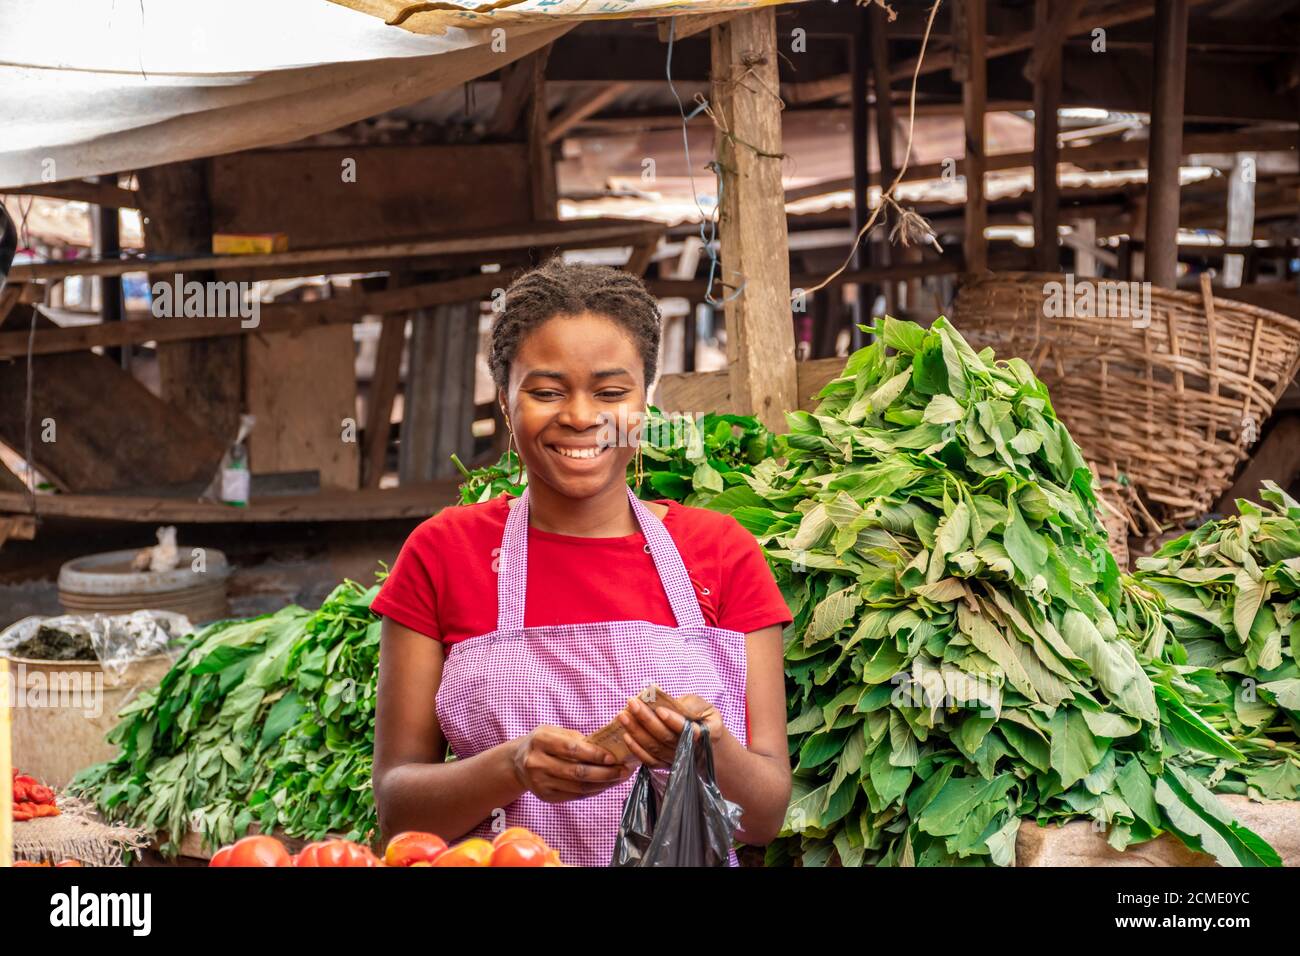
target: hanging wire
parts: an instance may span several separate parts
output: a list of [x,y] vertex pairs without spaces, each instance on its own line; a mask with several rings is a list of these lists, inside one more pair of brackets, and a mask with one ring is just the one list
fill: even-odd
[[710,113],[709,102],[701,95],[697,96],[698,105],[688,114],[672,79],[672,61],[675,42],[675,30],[676,18],[669,19],[669,32],[667,44],[666,77],[668,85],[678,106],[681,118],[684,151],[693,200],[700,214],[699,235],[709,259],[708,279],[704,298],[705,302],[716,308],[742,295],[747,280],[742,275],[740,284],[732,293],[717,300],[712,293],[716,276],[721,283],[720,264],[717,249],[717,217],[720,213],[723,197],[723,181],[722,168],[715,158],[705,166],[714,172],[717,185],[717,192],[714,213],[707,213],[699,201],[689,143],[688,123],[701,113]]

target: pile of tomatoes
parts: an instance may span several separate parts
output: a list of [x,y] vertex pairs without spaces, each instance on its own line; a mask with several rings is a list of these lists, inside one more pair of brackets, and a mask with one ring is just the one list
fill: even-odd
[[389,841],[383,858],[377,857],[368,847],[342,839],[320,841],[309,844],[296,855],[290,854],[279,840],[265,835],[248,836],[218,851],[208,865],[212,867],[545,867],[563,866],[557,851],[550,848],[541,837],[522,827],[511,827],[491,840],[472,838],[451,846],[435,834],[411,831],[399,834]]

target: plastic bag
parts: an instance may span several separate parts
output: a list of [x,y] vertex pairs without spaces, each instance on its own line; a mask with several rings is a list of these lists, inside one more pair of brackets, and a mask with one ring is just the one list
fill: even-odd
[[[688,728],[680,736],[667,786],[660,800],[651,771],[642,765],[625,805],[615,845],[611,866],[668,867],[702,867],[729,866],[733,838],[743,812],[740,806],[726,799],[717,787],[709,731],[702,723],[688,722]],[[699,726],[699,735],[688,731],[693,726]]]
[[58,637],[66,650],[71,651],[78,642],[87,648],[93,657],[87,657],[80,653],[60,659],[74,660],[97,659],[107,674],[121,677],[131,663],[161,654],[177,657],[180,651],[177,641],[193,632],[191,622],[183,614],[159,610],[141,610],[119,615],[63,615],[52,617],[31,616],[0,630],[0,655],[14,656],[18,647],[44,631]]

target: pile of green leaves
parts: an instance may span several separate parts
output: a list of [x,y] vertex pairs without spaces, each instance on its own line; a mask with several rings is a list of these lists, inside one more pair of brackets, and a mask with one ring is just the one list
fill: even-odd
[[[714,507],[726,511],[733,505],[729,496],[713,505],[712,500],[732,488],[743,488],[754,465],[773,456],[775,445],[774,437],[755,417],[712,413],[698,417],[667,415],[651,405],[642,431],[643,477],[638,484],[633,463],[629,465],[628,482],[642,498],[666,498],[690,505]],[[496,464],[470,471],[452,456],[465,478],[459,488],[462,505],[486,501],[504,492],[517,496],[527,484],[527,476],[514,452],[507,452]]]
[[350,581],[338,586],[308,623],[307,635],[293,646],[285,666],[290,689],[282,701],[292,701],[297,717],[277,752],[269,759],[270,778],[249,802],[264,831],[276,825],[292,835],[318,839],[329,833],[346,833],[350,839],[367,839],[378,827],[372,787],[375,711],[382,620],[369,610],[379,586],[363,591]]
[[1027,816],[1044,823],[1089,815],[1107,827],[1108,841],[1119,850],[1168,830],[1226,863],[1277,864],[1275,851],[1226,815],[1198,779],[1164,760],[1166,735],[1185,747],[1239,757],[1228,742],[1186,705],[1173,676],[1158,668],[1151,679],[1114,615],[1128,607],[1097,516],[1090,471],[1052,408],[1047,391],[1021,359],[996,363],[990,349],[977,354],[942,317],[930,329],[886,318],[875,343],[850,357],[842,376],[825,386],[816,412],[792,412],[776,458],[760,462],[731,499],[731,513],[761,540],[795,617],[785,648],[795,789],[782,841],[768,850],[769,864],[800,856],[804,864],[892,864],[1013,863],[1017,826]]
[[316,613],[294,606],[250,619],[216,622],[198,631],[157,687],[141,694],[125,708],[108,740],[120,748],[115,758],[81,772],[71,789],[93,800],[109,818],[168,835],[161,851],[174,856],[186,831],[197,830],[211,848],[241,837],[254,819],[281,826],[290,836],[315,837],[331,831],[365,836],[376,824],[370,780],[379,620],[367,609],[378,587],[365,590],[353,582],[343,582]]
[[1150,557],[1138,560],[1133,600],[1150,602],[1158,611],[1134,623],[1149,656],[1166,658],[1198,693],[1189,699],[1199,713],[1247,759],[1244,763],[1192,750],[1178,759],[1214,790],[1275,799],[1300,798],[1300,504],[1268,481],[1261,492],[1262,506],[1238,499],[1238,516],[1207,524],[1167,544]]

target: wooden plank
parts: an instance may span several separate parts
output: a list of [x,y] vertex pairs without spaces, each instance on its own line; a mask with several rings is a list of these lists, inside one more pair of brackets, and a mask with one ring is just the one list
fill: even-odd
[[[1295,132],[1291,130],[1264,129],[1226,133],[1190,134],[1184,137],[1182,155],[1247,151],[1291,151],[1295,146]],[[1085,167],[1111,167],[1115,164],[1143,160],[1147,157],[1148,145],[1147,140],[1108,140],[1085,146],[1066,147],[1060,151],[1060,162]],[[786,202],[852,189],[852,178],[840,177],[786,190]],[[1033,151],[1017,151],[990,155],[985,158],[986,172],[1033,167]],[[912,182],[940,178],[944,171],[943,163],[910,164],[901,182]],[[955,173],[966,174],[965,159],[956,160]]]
[[[728,374],[726,370],[719,371],[675,373],[661,375],[654,390],[653,403],[666,412],[704,413],[713,412],[736,412],[737,408],[731,403]],[[802,361],[796,364],[798,403],[791,408],[810,410],[816,406],[815,397],[827,383],[842,374],[847,359],[840,357]],[[785,431],[784,419],[777,430]]]
[[[354,491],[323,491],[319,493],[268,497],[252,501],[245,507],[234,507],[214,502],[152,496],[69,494],[38,494],[34,500],[37,517],[72,517],[153,525],[170,523],[183,524],[342,521],[365,521],[427,517],[458,500],[456,480],[419,483],[399,488]],[[29,506],[27,495],[0,491],[0,512],[26,513]]]
[[954,68],[954,78],[961,80],[965,137],[965,168],[966,194],[963,250],[967,272],[982,273],[987,267],[987,244],[984,233],[987,220],[984,177],[985,171],[986,39],[985,35],[986,13],[985,0],[958,0],[954,10],[954,33],[959,46],[958,68]]
[[736,16],[735,11],[722,11],[722,12],[703,14],[680,14],[670,17],[666,16],[658,19],[658,37],[661,42],[668,42],[671,28],[674,42],[699,34]]
[[1235,500],[1242,498],[1260,503],[1259,492],[1265,479],[1273,481],[1285,489],[1300,477],[1300,415],[1291,414],[1281,417],[1274,423],[1258,446],[1254,450],[1241,473],[1228,491],[1220,499],[1214,510],[1224,513],[1236,513]]
[[353,340],[351,325],[335,325],[297,332],[253,334],[245,339],[247,371],[246,406],[257,422],[248,440],[250,469],[257,474],[319,470],[321,487],[351,490],[359,488],[359,456]]
[[633,248],[625,265],[624,270],[642,277],[651,263],[658,246],[657,238],[654,242],[647,242]]
[[247,151],[212,158],[212,231],[286,234],[289,251],[424,238],[447,229],[449,224],[470,223],[477,229],[520,224],[528,219],[529,180],[527,147],[522,142],[463,145],[359,145]]
[[1060,196],[1057,175],[1060,150],[1058,140],[1061,85],[1061,46],[1081,0],[1035,0],[1035,28],[1041,28],[1043,36],[1025,70],[1033,83],[1034,145],[1034,184],[1032,198],[1032,214],[1034,229],[1035,268],[1044,272],[1058,272],[1060,267],[1060,254],[1058,245]]
[[[33,354],[50,354],[80,351],[99,346],[179,341],[216,336],[238,336],[260,333],[295,332],[330,324],[354,322],[363,315],[379,315],[450,303],[487,298],[503,281],[500,273],[484,273],[479,275],[363,294],[343,295],[334,298],[302,303],[273,303],[260,306],[257,326],[245,328],[243,319],[214,317],[138,319],[111,325],[104,324],[56,328],[52,326],[38,330],[33,346]],[[28,345],[27,331],[0,332],[0,359],[25,355]]]
[[363,488],[378,488],[384,472],[391,429],[392,412],[401,374],[401,362],[405,346],[407,314],[402,313],[383,317],[373,373],[367,393],[367,417],[362,455],[363,467]]
[[[959,274],[964,269],[960,262],[950,259],[908,263],[861,270],[847,270],[827,283],[826,289],[836,289],[846,284],[881,282],[922,278],[934,275]],[[682,297],[698,301],[703,299],[708,284],[706,279],[674,279],[652,278],[646,280],[646,286],[655,295],[663,298],[672,297]],[[810,288],[825,279],[825,275],[804,273],[791,276],[792,288]]]
[[630,88],[631,84],[623,82],[611,82],[592,89],[583,96],[578,97],[551,120],[546,131],[546,143],[554,143],[562,139],[571,130],[615,100]]
[[0,548],[8,540],[33,540],[36,532],[36,519],[30,515],[0,515]]
[[452,477],[458,473],[449,456],[454,453],[466,460],[473,452],[472,424],[475,417],[474,394],[474,375],[478,336],[478,302],[437,306],[435,320],[417,321],[411,338],[401,431],[399,474],[402,483]]
[[1182,150],[1188,18],[1188,0],[1157,0],[1155,7],[1155,40],[1151,121],[1149,137],[1147,226],[1145,236],[1145,279],[1162,288],[1176,287],[1177,265],[1176,240],[1180,209],[1179,162]]
[[724,283],[740,289],[740,294],[729,297],[725,304],[731,397],[736,407],[752,412],[772,428],[780,427],[797,393],[786,220],[782,196],[781,108],[774,9],[768,7],[746,12],[711,28],[712,100],[718,123],[717,157],[723,171],[720,204],[721,253]]
[[[32,454],[35,466],[63,491],[107,491],[147,485],[164,485],[207,480],[214,474],[224,448],[205,430],[198,429],[175,405],[162,400],[104,356],[85,354],[34,356],[32,363]],[[25,396],[27,362],[0,362],[0,440],[24,455],[26,442]],[[25,326],[31,319],[28,307],[20,307],[24,313],[16,318]],[[38,330],[53,327],[49,320],[36,316]]]
[[303,267],[301,272],[288,271],[284,275],[311,274],[311,268],[338,262],[457,254],[480,255],[537,247],[543,250],[636,244],[649,234],[658,235],[665,229],[661,223],[626,219],[595,219],[536,223],[457,232],[442,237],[386,243],[372,243],[279,253],[230,256],[194,255],[163,263],[126,259],[99,262],[84,260],[17,266],[11,270],[10,282],[63,278],[69,275],[113,275],[165,269],[168,274],[201,270],[246,269],[260,266]]
[[11,195],[28,195],[80,201],[104,207],[135,209],[140,208],[141,197],[137,191],[120,188],[113,182],[92,182],[81,180],[70,180],[12,188],[3,189],[3,193]]

